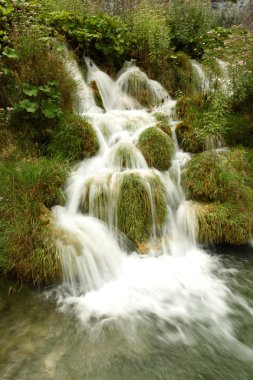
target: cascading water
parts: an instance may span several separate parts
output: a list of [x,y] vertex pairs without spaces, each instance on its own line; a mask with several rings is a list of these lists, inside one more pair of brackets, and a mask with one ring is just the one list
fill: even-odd
[[[149,168],[138,146],[139,135],[146,129],[155,126],[156,120],[154,115],[142,108],[132,109],[139,104],[127,94],[126,71],[121,74],[116,83],[104,73],[99,70],[90,60],[86,59],[89,80],[95,80],[99,89],[106,113],[95,107],[83,107],[82,115],[90,121],[99,137],[101,148],[96,156],[80,163],[70,174],[66,190],[67,202],[65,207],[55,207],[54,212],[57,226],[60,232],[59,247],[64,274],[64,290],[59,289],[59,302],[63,311],[73,310],[83,325],[98,332],[110,324],[119,327],[128,339],[138,339],[143,328],[151,329],[156,325],[156,333],[163,341],[193,343],[192,331],[193,325],[207,335],[225,338],[231,343],[235,344],[232,325],[230,321],[232,297],[226,285],[217,275],[222,269],[218,259],[210,256],[197,247],[195,239],[197,224],[193,205],[186,200],[181,185],[182,168],[191,156],[179,150],[174,132],[175,151],[170,170],[162,172]],[[152,230],[145,255],[140,256],[136,252],[126,253],[134,250],[127,238],[117,230],[120,186],[126,175],[135,175],[141,178],[150,205],[152,222]],[[167,214],[167,218],[161,231],[157,231],[155,194],[157,190],[153,183],[154,179],[159,179],[165,191]],[[167,112],[172,124],[172,107],[176,103],[167,95],[161,99],[161,94],[167,94],[157,82],[154,86],[157,95],[155,111]],[[87,84],[79,77],[77,66],[72,66],[73,76],[79,80],[79,89],[87,93]],[[245,348],[237,342],[243,352],[251,356],[251,351]],[[88,215],[82,215],[80,210],[85,210]],[[101,218],[105,223],[96,219]]]

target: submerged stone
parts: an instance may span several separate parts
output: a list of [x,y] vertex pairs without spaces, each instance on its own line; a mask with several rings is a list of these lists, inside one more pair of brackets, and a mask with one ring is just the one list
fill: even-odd
[[141,134],[139,138],[138,147],[141,151],[146,160],[148,165],[161,171],[168,170],[170,166],[172,157],[174,153],[174,145],[172,139],[168,135],[158,128],[154,127],[149,127]]

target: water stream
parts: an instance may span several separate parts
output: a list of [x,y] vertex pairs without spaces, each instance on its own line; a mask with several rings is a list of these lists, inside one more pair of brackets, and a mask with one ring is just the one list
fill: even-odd
[[[253,379],[253,327],[252,323],[253,307],[250,297],[245,297],[238,281],[242,273],[236,270],[237,260],[222,260],[197,246],[195,236],[197,221],[190,201],[186,201],[181,185],[181,170],[191,156],[180,150],[173,132],[175,151],[170,170],[162,172],[149,168],[138,146],[139,135],[147,128],[156,126],[155,112],[163,112],[171,119],[172,130],[176,123],[172,116],[175,103],[161,85],[142,74],[156,104],[148,111],[128,94],[129,71],[141,71],[135,67],[125,68],[115,82],[87,58],[88,82],[96,81],[103,103],[104,110],[96,106],[92,93],[74,62],[68,61],[70,71],[79,83],[79,105],[78,112],[90,121],[99,139],[100,149],[96,156],[77,165],[70,174],[66,189],[67,201],[65,207],[56,206],[53,210],[57,227],[63,233],[58,243],[62,262],[64,277],[63,284],[57,288],[50,289],[39,296],[27,290],[20,299],[14,294],[10,300],[11,306],[6,304],[0,329],[3,360],[0,364],[0,379],[99,379],[103,380],[124,379],[238,379]],[[138,175],[145,185],[152,212],[152,231],[146,255],[139,255],[125,236],[118,231],[117,212],[120,186],[124,177],[130,173]],[[167,219],[162,231],[157,231],[154,195],[157,189],[152,185],[152,178],[158,178],[165,188]],[[101,214],[101,203],[96,201],[97,195],[101,194],[105,222],[98,219]],[[251,335],[240,337],[244,323],[248,326]],[[84,197],[87,202],[88,214],[82,214],[81,207]],[[128,152],[127,159],[122,160],[122,149]],[[4,327],[7,318],[9,329],[5,332]],[[8,333],[15,337],[8,341]],[[253,285],[252,274],[249,279]]]

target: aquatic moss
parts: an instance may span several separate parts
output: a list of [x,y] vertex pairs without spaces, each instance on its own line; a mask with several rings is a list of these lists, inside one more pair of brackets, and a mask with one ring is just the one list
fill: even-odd
[[80,160],[91,157],[96,154],[99,148],[98,140],[95,132],[92,127],[85,118],[77,115],[64,115],[53,132],[51,138],[51,140],[48,146],[48,152],[52,155],[58,155],[64,158],[66,158],[72,161],[75,160]]
[[142,105],[146,107],[154,106],[156,102],[156,100],[153,93],[149,83],[149,80],[145,73],[144,73],[137,68],[132,68],[127,74],[127,79],[126,83],[124,83],[123,87],[123,91],[127,92],[128,94],[134,98]]
[[54,229],[51,215],[49,208],[55,204],[64,204],[64,198],[61,187],[65,182],[68,170],[68,166],[64,163],[55,160],[42,159],[29,162],[9,162],[1,163],[0,168],[0,173],[2,181],[2,185],[0,191],[1,198],[0,207],[1,218],[0,219],[0,253],[1,271],[7,274],[11,274],[16,277],[20,283],[30,283],[36,285],[52,283],[58,280],[61,272],[54,237]]
[[239,149],[235,149],[227,153],[219,154],[212,152],[204,152],[195,156],[187,163],[182,176],[183,186],[187,194],[188,198],[204,202],[228,202],[240,204],[243,209],[248,210],[253,210],[253,197],[252,180],[250,176],[250,169],[246,159],[245,152]]
[[139,139],[138,146],[147,162],[148,165],[162,171],[164,170],[168,170],[170,166],[172,157],[174,152],[174,145],[172,139],[168,135],[158,128],[153,127],[149,127],[140,135]]
[[229,203],[201,203],[193,205],[194,206],[198,220],[198,229],[197,238],[200,243],[210,243],[214,244],[225,243],[233,245],[238,245],[247,244],[251,237],[252,219],[250,213],[242,209],[237,205]]
[[[114,187],[110,182],[110,176],[105,177],[102,181],[97,182],[97,179],[91,179],[86,185],[83,192],[83,196],[81,202],[81,208],[82,212],[92,215],[108,223],[112,223],[118,230],[122,232],[137,245],[144,243],[149,239],[152,233],[152,216],[151,197],[154,205],[154,220],[157,236],[161,233],[163,227],[165,222],[167,213],[166,198],[166,190],[160,179],[157,175],[153,175],[142,177],[139,173],[127,172],[121,173],[114,180]],[[108,199],[115,199],[115,208],[108,210]],[[109,220],[109,215],[112,218]]]
[[85,214],[89,214],[103,221],[108,222],[109,212],[108,207],[109,203],[108,177],[104,183],[99,184],[90,180],[86,185],[84,189],[80,207],[81,207],[81,211]]
[[153,114],[155,117],[157,121],[156,127],[158,127],[159,128],[171,138],[172,138],[172,133],[169,121],[169,117],[165,113],[159,112]]
[[198,153],[203,151],[204,149],[204,143],[198,140],[196,134],[195,136],[194,130],[191,125],[185,122],[180,122],[176,127],[176,134],[179,146],[185,151],[187,152],[194,153]]
[[[152,233],[152,215],[150,199],[144,179],[139,175],[135,173],[126,173],[121,177],[117,211],[117,226],[119,230],[126,234],[128,238],[132,240],[135,244],[142,243],[148,240]],[[165,188],[158,177],[150,177],[149,184],[153,195],[155,214],[155,221],[158,234],[165,222],[167,213],[165,192]]]

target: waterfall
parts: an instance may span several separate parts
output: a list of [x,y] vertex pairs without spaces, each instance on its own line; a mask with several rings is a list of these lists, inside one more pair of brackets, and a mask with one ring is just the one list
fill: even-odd
[[206,75],[200,63],[195,60],[191,60],[191,63],[194,70],[195,71],[200,82],[201,88],[202,91],[204,92],[209,90],[210,86],[209,80],[206,77]]
[[[95,105],[84,79],[80,76],[78,66],[71,64],[72,75],[78,82],[79,95],[84,104],[80,113],[89,120],[103,145],[95,157],[80,162],[71,172],[66,187],[67,201],[65,207],[56,206],[53,211],[59,232],[58,245],[64,273],[64,287],[68,294],[58,296],[63,310],[73,309],[82,323],[86,326],[95,318],[98,329],[103,327],[105,323],[118,323],[126,333],[135,326],[137,333],[139,324],[153,323],[154,317],[174,327],[170,335],[162,339],[190,342],[189,324],[195,323],[210,330],[214,335],[231,336],[232,327],[228,320],[231,310],[227,302],[228,291],[224,283],[216,275],[220,264],[218,259],[213,258],[197,247],[195,233],[197,222],[193,205],[185,197],[181,184],[182,169],[191,156],[179,149],[174,130],[173,109],[176,103],[159,83],[150,80],[136,67],[131,67],[121,71],[117,80],[113,80],[86,57],[88,72],[88,82],[95,81],[99,90],[105,109],[104,113]],[[139,186],[140,205],[144,198],[149,206],[151,222],[150,237],[138,249],[146,254],[141,256],[135,252],[136,248],[132,243],[119,229],[120,223],[118,211],[122,201],[122,185],[129,189],[128,178],[134,179],[133,188]],[[149,167],[139,147],[139,140],[142,133],[151,128],[155,128],[157,121],[155,115],[158,111],[169,118],[174,138],[174,155],[169,169],[162,172]],[[144,78],[156,100],[150,113],[133,98],[134,93],[128,95],[129,75],[132,71]],[[163,213],[163,225],[159,225],[158,204],[157,198],[161,192],[164,200]],[[136,221],[131,219],[129,229]]]

